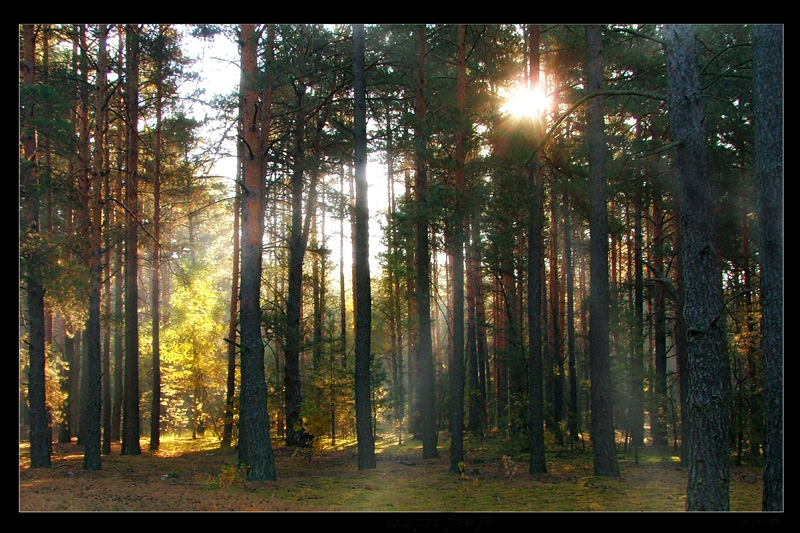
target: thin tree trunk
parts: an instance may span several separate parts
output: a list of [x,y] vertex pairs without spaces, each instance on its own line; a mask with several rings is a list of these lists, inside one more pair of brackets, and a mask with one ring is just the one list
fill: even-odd
[[561,427],[561,423],[563,419],[564,374],[563,335],[562,329],[563,325],[560,284],[558,264],[558,233],[557,194],[551,185],[550,202],[551,206],[550,257],[550,284],[549,288],[550,296],[551,323],[550,328],[552,341],[551,350],[552,355],[553,381],[552,417],[555,436],[558,443],[563,445],[563,433]]
[[340,355],[342,368],[346,367],[347,345],[347,320],[345,279],[344,266],[344,222],[347,211],[347,204],[344,192],[344,182],[345,176],[344,170],[340,168],[340,186],[341,198],[340,241],[340,257],[339,259],[340,273]]
[[477,249],[477,217],[473,215],[469,228],[471,237],[467,250],[466,262],[467,288],[466,296],[468,315],[467,343],[466,348],[468,363],[469,380],[468,387],[468,430],[476,436],[481,435],[486,424],[486,398],[483,379],[483,363],[479,347],[479,333],[480,329],[478,312],[480,293],[480,261]]
[[[656,282],[653,287],[654,355],[654,378],[655,412],[651,416],[651,434],[653,445],[667,445],[666,413],[668,409],[667,384],[666,310],[665,285],[661,282]],[[665,275],[664,268],[664,214],[661,204],[661,198],[659,194],[654,194],[652,199],[653,203],[653,265],[658,271]]]
[[486,315],[484,298],[483,279],[480,264],[480,252],[481,246],[479,226],[479,219],[478,215],[473,215],[473,223],[471,229],[473,233],[472,240],[476,259],[475,280],[475,305],[476,337],[476,352],[478,368],[478,385],[480,393],[482,428],[486,428],[488,424],[489,391],[491,386]]
[[[90,155],[89,108],[88,49],[86,39],[86,25],[74,25],[74,52],[76,56],[78,77],[76,118],[78,123],[77,140],[77,178],[78,206],[76,210],[77,229],[90,237],[82,242],[79,257],[88,265],[89,287],[80,295],[87,297],[89,315],[83,324],[84,338],[81,353],[81,367],[83,371],[80,375],[79,412],[78,444],[82,445],[86,444],[87,416],[87,403],[89,399],[89,385],[90,375],[88,369],[89,345],[94,351],[94,326],[93,321],[100,316],[93,311],[94,279],[92,252],[92,234],[91,181],[90,174],[93,169]],[[99,456],[99,449],[96,454],[93,441],[89,447],[89,455]]]
[[[90,277],[89,310],[87,323],[88,363],[87,367],[88,391],[84,421],[86,428],[85,435],[83,469],[88,470],[101,470],[101,417],[102,395],[101,369],[102,351],[100,314],[101,308],[102,272],[102,177],[105,170],[103,165],[104,139],[103,108],[105,100],[106,36],[107,28],[101,25],[99,32],[97,71],[98,69],[96,104],[95,158],[93,162],[91,180],[87,175],[86,204],[87,221],[90,225],[89,254]],[[82,35],[82,57],[88,54],[84,31]],[[88,62],[87,56],[84,67]],[[86,102],[88,111],[88,98]]]
[[126,455],[139,455],[141,451],[139,442],[140,432],[139,409],[139,335],[138,312],[138,161],[138,130],[139,28],[133,25],[127,25],[125,29],[126,37],[126,84],[128,135],[127,177],[125,190],[126,218],[125,293],[125,355],[122,436],[121,454]]
[[317,237],[323,235],[317,231],[317,222],[318,214],[315,210],[312,216],[312,265],[313,316],[312,368],[315,373],[322,371],[322,358],[323,316],[322,293],[323,289],[320,270],[320,263],[322,255],[321,250],[321,244]]
[[[392,397],[394,425],[398,434],[398,444],[402,444],[402,421],[405,415],[405,392],[403,382],[404,365],[403,356],[403,335],[402,322],[400,276],[395,268],[390,268],[387,274],[390,288],[389,309],[390,334],[391,340]],[[387,111],[386,123],[387,131],[386,151],[387,173],[387,227],[389,234],[387,253],[388,257],[395,258],[397,254],[397,225],[395,219],[395,200],[394,183],[395,179],[394,164],[394,153],[392,123],[391,113]]]
[[365,65],[365,34],[363,25],[357,23],[353,28],[354,110],[355,115],[354,130],[354,160],[356,185],[355,232],[355,293],[356,303],[355,358],[355,395],[358,450],[358,466],[359,470],[376,468],[374,436],[373,431],[370,373],[371,361],[371,303],[369,253],[369,220],[367,171],[366,92]]
[[[113,213],[113,203],[105,199],[102,203],[103,219],[103,226],[104,266],[103,275],[105,291],[104,312],[106,319],[104,330],[102,361],[102,425],[103,431],[102,454],[111,455],[112,426],[111,351],[112,319],[111,308],[112,302],[111,269],[111,240],[109,236],[111,229]],[[99,115],[95,120],[102,125],[103,131],[108,128],[107,83],[108,62],[107,49],[107,37],[109,30],[108,26],[104,26],[101,35],[102,42],[98,45],[102,52],[102,66],[98,55],[98,80],[102,77],[103,88],[101,97],[99,93],[97,106]],[[105,197],[111,198],[110,143],[107,137],[102,144],[102,151],[99,157],[103,157],[102,172],[103,189]],[[97,133],[98,137],[104,133]],[[98,175],[98,181],[102,178]]]
[[567,350],[569,381],[568,414],[568,428],[571,441],[577,441],[579,437],[580,423],[578,412],[578,386],[576,356],[575,334],[574,297],[574,271],[572,258],[571,229],[569,214],[570,208],[567,196],[565,193],[563,197],[564,221],[564,268],[566,272],[567,312]]
[[470,127],[466,115],[466,25],[460,24],[457,29],[457,65],[456,94],[458,115],[462,121],[456,132],[455,160],[455,205],[454,209],[455,225],[453,233],[451,270],[453,297],[452,322],[452,355],[450,363],[451,414],[450,425],[451,440],[450,453],[450,471],[456,473],[463,472],[464,450],[464,388],[465,384],[464,351],[464,233],[466,190],[465,165],[466,157],[465,143]]
[[[154,154],[153,199],[153,227],[152,231],[153,245],[153,256],[151,292],[152,334],[152,391],[151,422],[149,451],[157,451],[160,445],[161,393],[160,344],[160,326],[161,320],[160,297],[160,263],[161,259],[160,246],[161,220],[161,194],[162,134],[163,86],[162,71],[164,67],[162,55],[157,54],[156,107],[156,122]],[[162,26],[159,31],[164,31]]]
[[642,204],[640,191],[636,189],[633,193],[635,197],[633,202],[634,216],[634,244],[633,248],[634,276],[634,310],[632,343],[633,341],[631,377],[631,444],[635,447],[641,447],[644,443],[644,340],[644,284],[643,280],[642,245]]
[[[114,318],[114,364],[111,438],[115,441],[120,441],[122,432],[122,411],[124,392],[123,376],[124,360],[124,276],[125,265],[123,244],[121,241],[116,247],[115,257]],[[119,203],[123,203],[123,193],[124,169],[127,165],[127,160],[125,147],[127,127],[121,126],[117,128],[117,144],[116,148],[118,153],[115,175],[114,196]],[[125,33],[121,24],[118,28],[118,76],[123,80],[125,75],[124,68]],[[120,211],[115,209],[115,224],[122,235],[124,228],[125,216],[119,216]],[[120,107],[125,105],[125,95],[119,91],[116,97]]]
[[[589,162],[590,200],[590,250],[589,343],[591,386],[591,431],[594,471],[595,475],[617,477],[621,474],[617,461],[612,399],[609,344],[609,307],[608,232],[605,162],[606,148],[603,127],[603,96],[597,96],[588,101],[587,118],[587,135]],[[587,87],[590,92],[601,90],[603,77],[602,44],[602,29],[596,25],[588,25],[586,29],[587,47]]]
[[[113,441],[121,441],[121,436],[123,394],[124,387],[123,382],[124,354],[124,324],[123,319],[124,307],[124,249],[123,244],[119,243],[116,248],[115,255],[116,272],[114,278],[114,337],[113,352],[114,362],[111,436]],[[116,180],[115,198],[122,199],[122,173],[118,173]],[[117,216],[114,221],[124,218]]]
[[239,284],[240,229],[241,179],[242,160],[241,143],[239,143],[239,149],[234,202],[233,210],[234,214],[232,272],[228,340],[226,394],[224,426],[221,447],[226,449],[232,447],[233,433],[234,407],[236,392],[236,367]]
[[[409,422],[408,432],[416,439],[421,435],[421,415],[418,388],[418,335],[419,329],[417,320],[416,295],[416,280],[414,275],[407,275],[405,291],[407,302],[408,343],[408,390]],[[406,268],[408,272],[416,272],[415,268],[416,260],[415,256],[416,250],[412,240],[415,236],[408,236],[407,241]],[[405,168],[405,201],[409,206],[412,200],[412,184],[410,167]]]
[[[529,344],[528,355],[530,369],[528,426],[529,432],[529,473],[533,474],[546,473],[544,417],[544,371],[542,349],[542,329],[541,304],[543,289],[542,267],[543,249],[543,177],[541,173],[538,153],[531,161],[527,170],[527,185],[531,193],[528,216],[528,234],[527,263],[528,273],[527,304]],[[529,25],[529,89],[538,89],[540,82],[540,25]],[[536,133],[541,135],[543,124],[538,120]]]
[[[686,322],[684,316],[685,288],[683,270],[681,230],[677,230],[676,235],[676,280],[678,295],[678,300],[676,304],[676,314],[675,333],[676,357],[679,385],[680,420],[681,436],[680,460],[681,466],[688,467],[691,435],[690,433],[689,412],[687,400],[689,391],[688,368],[688,339]],[[677,228],[681,226],[681,215],[676,205]]]
[[70,402],[71,374],[69,370],[70,363],[74,349],[74,344],[65,319],[59,314],[56,318],[56,323],[55,328],[59,333],[62,345],[61,352],[61,359],[65,364],[59,373],[60,380],[60,390],[64,398],[61,410],[61,415],[62,419],[58,428],[57,443],[71,443],[70,426]]
[[289,247],[289,263],[287,309],[284,388],[286,407],[286,428],[285,441],[287,445],[299,445],[302,431],[300,413],[302,399],[300,377],[301,326],[302,302],[302,272],[306,245],[304,241],[302,203],[303,181],[304,172],[303,163],[304,115],[302,111],[302,98],[304,94],[304,88],[297,93],[297,115],[295,119],[295,144],[294,167],[291,179],[291,201],[292,211]]
[[303,99],[306,92],[305,85],[296,88],[295,149],[295,160],[291,178],[292,200],[292,219],[289,246],[289,265],[287,306],[287,315],[284,383],[286,403],[286,445],[301,445],[306,430],[302,426],[301,414],[302,396],[300,373],[303,265],[309,237],[310,225],[316,205],[316,193],[319,171],[316,167],[312,169],[306,205],[305,219],[303,219],[302,196],[306,162],[304,142],[305,128],[305,116]]
[[418,337],[418,389],[423,447],[423,458],[438,458],[437,444],[438,440],[435,403],[433,353],[431,333],[430,288],[430,256],[428,210],[427,143],[426,67],[427,45],[426,27],[422,25],[417,28],[417,62],[418,76],[415,103],[415,118],[417,122],[417,130],[415,134],[417,146],[416,163],[416,185],[415,192],[417,207],[416,276],[417,311],[419,332]]

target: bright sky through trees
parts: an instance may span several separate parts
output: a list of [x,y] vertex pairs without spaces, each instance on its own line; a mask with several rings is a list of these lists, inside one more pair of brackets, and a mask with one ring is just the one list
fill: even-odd
[[[199,89],[203,91],[201,100],[210,102],[214,98],[231,94],[238,90],[240,75],[240,62],[238,46],[229,35],[218,35],[210,41],[192,37],[187,30],[184,34],[185,53],[196,61],[192,68],[198,75],[197,80],[185,88],[187,95]],[[368,163],[367,179],[369,183],[370,241],[371,270],[375,272],[379,270],[378,255],[384,250],[381,241],[383,233],[380,224],[385,220],[382,216],[388,205],[387,179],[385,166],[371,157]],[[227,154],[220,157],[215,163],[211,173],[221,176],[232,185],[236,174],[235,146],[230,145],[225,148]],[[339,238],[338,224],[328,224],[328,247],[333,250],[333,257],[338,257]],[[350,246],[350,233],[349,224],[345,229],[345,271],[348,279],[351,271],[352,253]],[[195,101],[190,114],[199,119],[213,116],[214,112],[212,108]],[[209,144],[218,144],[221,139],[214,137],[221,135],[223,126],[217,120],[206,135]],[[402,191],[402,184],[396,184],[394,192]],[[338,182],[338,176],[330,178]]]
[[545,95],[539,88],[532,89],[519,85],[509,93],[504,95],[501,91],[501,96],[505,98],[505,102],[501,108],[501,111],[510,115],[521,118],[538,118],[551,106],[551,98]]

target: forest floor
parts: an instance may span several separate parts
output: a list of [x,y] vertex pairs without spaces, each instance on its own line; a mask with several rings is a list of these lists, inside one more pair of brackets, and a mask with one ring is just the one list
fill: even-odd
[[[163,438],[158,452],[148,452],[148,439],[142,439],[140,456],[120,455],[118,442],[112,446],[112,455],[103,455],[101,471],[85,471],[82,467],[82,448],[75,443],[53,445],[52,468],[30,469],[28,441],[20,442],[19,469],[19,512],[130,511],[255,511],[387,513],[463,513],[616,511],[675,512],[684,511],[688,470],[680,465],[672,449],[639,448],[638,454],[619,454],[620,478],[594,477],[590,448],[550,451],[547,455],[548,474],[528,475],[527,454],[513,451],[510,443],[494,439],[470,440],[465,445],[465,466],[463,475],[449,473],[449,443],[439,440],[440,459],[422,459],[421,441],[379,441],[376,445],[377,468],[358,471],[355,443],[328,449],[288,448],[274,440],[277,481],[247,482],[236,468],[236,452],[220,450],[218,439]],[[757,466],[731,466],[731,512],[758,512],[761,505],[761,468]],[[498,520],[497,515],[466,514],[460,524],[474,530],[481,520]],[[407,527],[412,515],[400,514],[395,525]],[[439,521],[448,515],[436,514]]]

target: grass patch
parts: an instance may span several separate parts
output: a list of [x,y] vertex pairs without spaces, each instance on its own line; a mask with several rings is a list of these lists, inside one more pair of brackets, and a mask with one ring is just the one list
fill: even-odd
[[[82,450],[76,443],[54,444],[53,465],[50,469],[29,469],[27,443],[20,443],[19,511],[251,511],[440,512],[563,512],[618,511],[674,512],[684,511],[687,473],[671,450],[640,448],[636,460],[632,454],[620,454],[620,478],[594,477],[590,449],[550,449],[547,454],[547,474],[528,474],[528,456],[509,440],[467,438],[462,474],[449,473],[449,444],[444,437],[439,443],[438,459],[422,459],[421,442],[406,439],[401,445],[389,438],[376,443],[377,468],[358,471],[355,443],[329,448],[320,443],[313,451],[287,448],[277,441],[273,444],[278,479],[273,482],[249,482],[237,464],[236,451],[220,449],[217,439],[163,438],[158,452],[150,453],[143,438],[141,456],[121,456],[118,443],[113,446],[111,455],[102,456],[102,470],[91,473],[82,469]],[[731,511],[758,512],[761,504],[761,468],[756,466],[731,466]]]

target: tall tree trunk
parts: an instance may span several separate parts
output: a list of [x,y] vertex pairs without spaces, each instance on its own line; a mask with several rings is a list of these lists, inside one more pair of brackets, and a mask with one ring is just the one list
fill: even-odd
[[[257,62],[258,44],[260,33],[253,24],[242,24],[240,28],[241,47],[243,140],[245,144],[244,179],[242,190],[241,313],[241,363],[240,424],[238,458],[247,468],[247,478],[253,481],[276,480],[274,456],[270,440],[264,362],[264,345],[261,333],[261,317],[260,300],[266,188],[263,163],[270,121],[271,103],[270,83],[268,78],[263,97],[259,102],[258,90],[261,84]],[[270,25],[267,46],[268,65],[266,70],[269,74],[274,29]]]
[[688,336],[689,393],[688,400],[690,432],[689,473],[686,508],[690,510],[726,511],[730,509],[728,450],[727,365],[723,343],[723,324],[719,274],[717,269],[712,196],[705,149],[706,138],[702,123],[703,117],[694,27],[690,25],[670,25],[665,28],[665,41],[670,129],[675,147],[675,165],[678,187],[678,199],[681,222],[683,280],[685,289],[684,314]]
[[[29,340],[29,362],[28,395],[30,415],[30,427],[29,431],[31,468],[51,468],[51,433],[47,416],[45,382],[45,314],[44,297],[45,291],[41,278],[41,261],[35,249],[30,249],[24,256],[26,271],[25,281],[27,301],[27,312]],[[21,130],[24,161],[21,174],[21,204],[26,207],[21,211],[27,238],[34,239],[40,231],[39,208],[39,176],[36,153],[36,132],[33,124],[34,110],[32,102],[28,102]],[[35,45],[36,39],[34,25],[26,24],[23,27],[23,62],[21,66],[21,72],[25,86],[32,89],[36,83],[35,70]]]
[[302,427],[301,413],[302,395],[300,373],[303,265],[309,237],[310,225],[316,205],[316,193],[319,171],[316,166],[312,168],[304,219],[303,215],[302,195],[306,161],[304,141],[306,119],[303,100],[306,93],[306,87],[301,83],[295,90],[296,99],[295,136],[295,160],[291,178],[292,204],[291,232],[289,243],[289,264],[288,287],[284,385],[286,402],[286,445],[300,445],[306,429]]
[[138,132],[139,28],[134,25],[127,25],[125,29],[126,37],[126,84],[128,136],[127,147],[128,151],[127,168],[128,175],[125,188],[126,218],[125,295],[125,355],[122,436],[121,454],[126,455],[137,455],[141,453],[139,440],[140,434],[139,407],[139,336],[138,313],[138,162]]
[[485,345],[485,336],[481,337],[481,324],[478,322],[483,320],[482,313],[479,313],[481,292],[480,258],[478,248],[478,239],[477,216],[473,216],[469,228],[470,236],[466,258],[467,291],[466,296],[468,315],[467,321],[468,325],[466,350],[467,354],[469,378],[468,389],[468,429],[476,436],[480,436],[486,426],[486,400],[484,374],[484,366],[485,350],[481,351],[481,340]]
[[[409,432],[416,440],[421,434],[421,407],[418,389],[418,338],[419,329],[417,315],[416,288],[416,280],[415,275],[407,275],[405,291],[407,307],[408,339],[408,358],[407,362],[408,376]],[[412,241],[417,237],[409,232],[406,241],[406,272],[416,273],[416,249]],[[411,168],[405,167],[405,200],[408,206],[412,204],[412,191]]]
[[[398,436],[398,444],[402,444],[402,421],[405,415],[405,391],[403,381],[404,366],[403,351],[404,344],[403,339],[402,312],[401,308],[402,294],[400,283],[400,276],[396,268],[389,268],[387,272],[390,293],[389,300],[389,320],[391,344],[392,391],[393,425],[397,430]],[[387,256],[397,260],[397,224],[395,218],[395,193],[394,150],[391,112],[387,110],[386,123],[387,132],[386,149],[387,177],[387,223],[388,237]]]
[[[737,465],[741,463],[742,449],[747,439],[751,453],[759,454],[763,446],[764,415],[763,410],[763,370],[759,357],[759,350],[754,338],[754,332],[757,326],[753,306],[752,274],[751,261],[749,219],[749,203],[750,192],[747,187],[743,187],[740,193],[740,210],[742,234],[741,266],[745,294],[744,303],[744,311],[747,317],[740,330],[744,333],[747,339],[745,350],[745,360],[746,364],[745,385],[746,391],[738,396],[744,403],[743,395],[747,395],[748,402],[747,407],[742,410],[750,412],[748,417],[743,411],[738,438]],[[741,167],[742,185],[746,184],[748,171]],[[746,439],[744,429],[748,422],[751,429]]]
[[[164,61],[162,54],[156,53],[156,100],[155,104],[156,118],[156,124],[154,144],[153,207],[153,227],[152,231],[153,247],[151,295],[152,345],[152,387],[151,422],[149,451],[158,451],[160,444],[161,396],[160,341],[161,310],[160,305],[160,276],[161,248],[160,244],[161,224],[161,184],[163,89],[164,81],[163,77]],[[163,34],[164,29],[163,24],[158,30]]]
[[[84,342],[81,347],[81,368],[78,404],[79,410],[78,445],[86,444],[87,414],[87,404],[89,397],[88,346],[94,347],[94,331],[88,332],[94,328],[89,318],[93,320],[96,316],[92,310],[93,284],[92,258],[91,183],[90,173],[92,169],[90,152],[89,99],[88,51],[85,25],[74,25],[73,30],[73,50],[76,55],[77,103],[76,117],[78,125],[77,138],[77,181],[78,203],[76,211],[76,220],[78,231],[90,237],[82,242],[79,257],[88,266],[89,288],[79,288],[79,297],[87,299],[89,315],[83,324]],[[93,442],[90,446],[90,454],[96,456],[94,448]]]
[[285,441],[287,445],[299,445],[302,431],[300,413],[302,399],[300,377],[302,290],[303,265],[306,246],[303,237],[303,224],[302,201],[304,171],[303,167],[304,151],[303,141],[305,120],[302,108],[305,89],[301,88],[297,92],[297,115],[295,119],[295,143],[294,166],[291,179],[291,233],[289,243],[289,261],[285,358],[284,390],[286,407],[286,426]]
[[[666,300],[665,295],[666,288],[662,282],[656,282],[653,287],[653,305],[654,369],[654,411],[651,415],[650,420],[652,441],[654,445],[667,445],[667,435],[666,414],[668,409],[667,368]],[[664,216],[660,197],[653,196],[653,249],[652,258],[653,266],[665,277],[664,266]]]
[[354,116],[354,160],[356,185],[355,232],[355,279],[356,317],[355,342],[355,393],[356,423],[358,446],[358,470],[376,468],[372,415],[370,374],[371,360],[371,301],[369,255],[369,220],[367,170],[366,93],[365,62],[365,34],[363,25],[356,23],[353,28]]
[[783,424],[783,173],[783,27],[778,25],[756,25],[753,30],[756,148],[760,256],[762,296],[762,348],[764,361],[765,441],[762,507],[763,511],[783,511]]
[[574,273],[572,257],[571,228],[569,214],[570,208],[568,198],[565,193],[563,197],[564,221],[564,268],[566,272],[567,312],[567,351],[569,382],[568,411],[568,425],[569,437],[571,441],[577,441],[579,437],[580,424],[578,406],[578,385],[576,356],[575,333],[574,300]]
[[550,253],[550,286],[549,284],[551,320],[550,328],[552,341],[551,349],[552,357],[553,381],[552,416],[554,434],[558,443],[563,444],[563,435],[561,424],[563,419],[564,373],[563,325],[560,284],[558,264],[558,211],[557,206],[558,194],[551,185],[550,198],[551,210]]
[[[653,287],[654,352],[654,411],[651,415],[650,420],[652,441],[654,445],[662,446],[667,444],[667,437],[666,414],[668,409],[667,382],[666,310],[665,283],[657,281]],[[653,249],[652,262],[659,276],[666,276],[664,269],[664,214],[661,204],[662,200],[659,193],[654,193],[652,198],[653,206]]]
[[[88,390],[84,420],[85,434],[83,469],[88,470],[101,470],[101,417],[102,395],[101,369],[102,351],[100,313],[101,308],[102,274],[102,177],[105,171],[103,163],[104,141],[103,107],[105,103],[106,34],[107,28],[102,24],[99,29],[97,68],[97,91],[95,103],[95,150],[91,178],[86,174],[85,200],[86,218],[90,226],[89,251],[90,282],[89,289],[89,309],[86,327],[88,348],[87,353],[87,369]],[[87,70],[88,60],[88,50],[86,46],[84,29],[81,36],[82,42],[82,68]],[[88,110],[88,97],[84,102]]]
[[[114,317],[114,365],[112,411],[112,440],[120,442],[122,433],[122,411],[124,392],[123,376],[124,360],[124,277],[125,262],[123,242],[116,245],[115,256]],[[128,132],[126,126],[118,126],[117,131],[117,150],[118,154],[115,174],[114,197],[121,205],[124,201],[123,196],[124,169],[127,165],[127,160],[125,144]],[[118,78],[124,79],[125,32],[121,24],[117,27],[118,39]],[[126,216],[120,216],[121,210],[115,210],[115,224],[119,233],[123,233]],[[122,91],[118,91],[116,97],[118,105],[122,108],[125,104],[126,95]]]
[[[603,96],[597,95],[588,102],[587,117],[587,132],[590,190],[590,249],[589,344],[591,387],[591,431],[594,471],[596,475],[618,477],[620,473],[617,461],[612,399],[609,344],[609,309],[608,224],[605,167],[605,155],[606,149],[603,125]],[[587,88],[590,93],[601,90],[603,81],[602,32],[600,26],[589,24],[586,28],[587,50]]]
[[71,325],[72,335],[72,356],[69,364],[71,373],[70,380],[70,388],[69,392],[70,398],[69,412],[70,420],[70,426],[72,435],[76,437],[76,442],[79,442],[79,434],[81,418],[80,407],[81,370],[82,366],[82,353],[83,347],[82,336],[83,330],[79,327]]
[[634,276],[634,310],[632,344],[633,342],[631,376],[631,414],[630,418],[631,428],[631,445],[638,448],[644,444],[644,339],[644,284],[643,280],[642,245],[642,202],[640,189],[638,185],[633,193],[635,197],[633,201],[634,217],[634,244],[633,248]]
[[416,229],[417,235],[415,256],[416,260],[416,277],[418,330],[417,367],[419,379],[417,393],[419,397],[421,425],[423,444],[423,458],[435,458],[439,456],[437,448],[438,437],[436,419],[433,353],[431,332],[430,287],[430,262],[428,194],[427,159],[427,127],[426,78],[427,33],[423,24],[416,29],[418,42],[417,53],[417,63],[418,75],[415,99],[415,111],[416,129],[415,133],[416,151],[416,183],[415,194],[417,213]]
[[480,233],[478,224],[479,216],[473,215],[473,224],[471,229],[473,233],[472,240],[476,258],[475,283],[476,345],[478,369],[478,382],[481,399],[481,407],[482,427],[486,428],[488,424],[489,391],[491,386],[487,328],[486,313],[484,297],[483,278],[480,266],[481,246]]
[[[533,474],[546,473],[544,417],[544,370],[542,348],[542,326],[541,305],[543,289],[542,267],[543,249],[543,178],[540,167],[540,158],[538,152],[530,162],[527,171],[527,185],[532,194],[529,203],[528,220],[527,275],[528,279],[527,298],[528,332],[529,339],[528,356],[530,370],[528,426],[529,432],[529,473]],[[534,90],[540,86],[540,25],[529,25],[529,89]],[[541,120],[536,118],[536,142],[543,131]]]
[[[230,311],[228,337],[226,392],[225,412],[223,432],[221,447],[225,449],[232,447],[233,433],[234,408],[236,393],[236,366],[238,310],[239,294],[240,218],[241,190],[240,184],[242,176],[242,165],[243,159],[242,144],[238,142],[237,173],[233,211],[234,215],[233,240],[232,275],[230,301]],[[239,129],[241,135],[241,123]]]
[[507,316],[502,308],[503,296],[502,285],[496,274],[493,280],[492,312],[493,342],[493,355],[491,365],[493,380],[492,386],[494,402],[493,408],[494,424],[498,429],[505,429],[503,424],[506,418],[508,399],[508,383],[506,366],[502,360],[508,348],[507,332],[508,328],[506,324]]
[[[121,441],[122,412],[124,389],[123,381],[124,355],[124,324],[123,319],[124,307],[124,247],[120,242],[114,251],[116,271],[114,278],[114,336],[113,353],[114,361],[111,438],[115,441]],[[114,197],[122,201],[122,192],[123,172],[117,172]],[[115,216],[115,223],[121,227],[124,217]]]
[[[680,460],[681,466],[688,467],[691,435],[690,431],[688,401],[689,383],[688,376],[689,372],[688,365],[688,339],[686,322],[683,311],[685,299],[685,285],[683,281],[682,239],[680,229],[675,233],[676,247],[676,281],[678,297],[676,303],[675,339],[676,361],[678,374],[679,390],[681,442],[680,453]],[[681,216],[676,204],[676,220],[677,228],[681,227]]]
[[317,236],[324,236],[324,233],[319,233],[317,229],[317,222],[318,214],[315,209],[312,220],[312,278],[313,304],[313,323],[312,364],[314,372],[318,373],[322,370],[323,334],[323,326],[324,312],[322,296],[324,288],[323,286],[324,282],[321,278],[321,262],[323,255],[321,248],[322,244]]
[[453,233],[451,271],[453,298],[452,321],[452,355],[450,363],[450,382],[451,404],[450,429],[451,436],[450,457],[450,472],[457,473],[463,471],[462,465],[464,460],[464,388],[465,384],[464,351],[464,234],[466,191],[465,164],[466,158],[466,137],[471,128],[466,113],[466,25],[458,24],[457,48],[456,105],[460,123],[456,132],[455,159],[455,204],[454,209],[455,225]]
[[71,399],[70,395],[71,385],[71,373],[69,369],[74,352],[74,342],[65,319],[59,315],[56,321],[56,327],[60,331],[63,344],[61,352],[62,354],[62,360],[65,364],[59,373],[60,381],[60,390],[64,398],[61,411],[62,419],[58,429],[57,443],[71,443],[70,427],[71,421],[70,413],[71,409]]
[[[102,362],[102,425],[103,431],[102,454],[111,455],[112,425],[112,399],[111,378],[112,374],[111,357],[112,311],[111,241],[109,234],[112,228],[113,204],[110,200],[104,199],[102,203],[103,219],[103,245],[104,249],[103,268],[103,276],[105,291],[103,312],[105,317]],[[108,127],[109,110],[106,102],[108,97],[107,92],[107,74],[108,70],[107,37],[109,30],[108,26],[104,26],[101,36],[103,61],[102,66],[98,55],[98,79],[102,76],[103,90],[102,97],[98,94],[98,100],[97,105],[100,116],[95,119],[101,124],[104,132]],[[106,198],[111,198],[110,139],[106,137],[103,143],[101,156],[103,160],[102,171],[103,190]]]
[[346,365],[347,349],[347,319],[345,278],[344,269],[344,221],[347,215],[347,204],[344,189],[345,174],[343,169],[340,168],[341,215],[340,224],[340,256],[339,260],[340,272],[340,350],[341,365],[344,369]]

